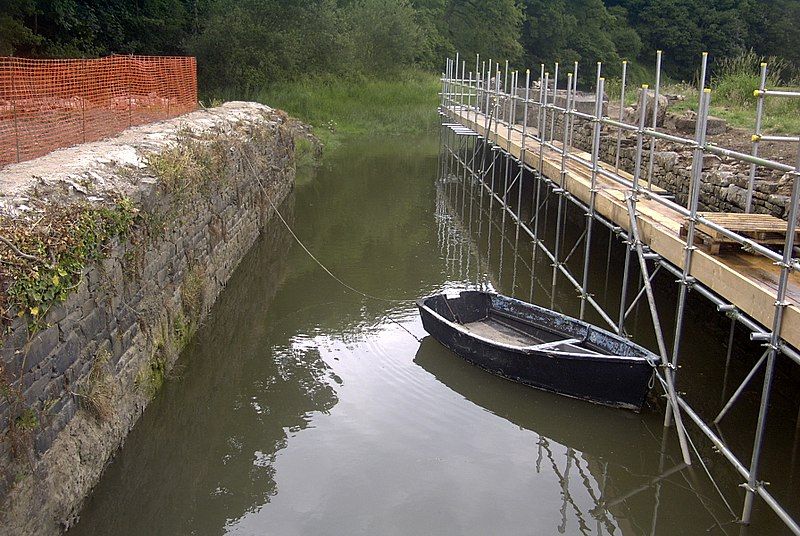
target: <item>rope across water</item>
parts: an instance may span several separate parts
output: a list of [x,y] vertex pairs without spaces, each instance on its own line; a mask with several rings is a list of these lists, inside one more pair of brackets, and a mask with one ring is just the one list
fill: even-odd
[[[402,304],[410,304],[415,302],[417,298],[405,299],[395,299],[379,297],[360,290],[350,285],[335,274],[328,268],[307,248],[294,231],[288,222],[283,216],[277,206],[273,201],[262,181],[255,167],[245,153],[242,153],[243,158],[248,165],[254,177],[257,181],[270,206],[296,242],[313,261],[335,281],[348,290],[365,298],[387,303]],[[399,322],[393,319],[387,311],[386,318],[396,324],[408,333],[421,343],[421,339],[415,335]]]

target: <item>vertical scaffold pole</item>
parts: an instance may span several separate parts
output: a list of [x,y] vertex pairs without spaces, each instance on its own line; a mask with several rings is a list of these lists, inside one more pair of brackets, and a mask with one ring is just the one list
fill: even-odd
[[[445,127],[445,144],[448,149],[445,156],[446,160],[444,169],[445,173],[443,176],[445,191],[445,200],[449,202],[451,194],[451,187],[449,178],[452,155],[450,150],[451,144],[451,130]],[[453,73],[453,68],[454,62],[452,58],[449,58],[446,73],[446,87],[445,108],[449,119],[452,112]]]
[[[494,197],[496,189],[495,184],[496,169],[495,164],[498,157],[498,151],[493,150],[490,180],[488,200],[489,204],[488,211],[487,254],[487,267],[491,265],[491,253]],[[490,120],[489,126],[488,135],[493,136],[496,143],[498,139],[499,127],[499,119],[498,119],[500,103],[501,81],[501,71],[498,69],[495,78],[495,93],[492,113],[495,118],[495,126],[493,127]]]
[[522,132],[519,162],[518,175],[515,180],[519,181],[518,187],[517,208],[517,222],[515,234],[515,249],[512,288],[512,295],[514,294],[516,283],[516,274],[519,243],[519,238],[522,215],[521,211],[522,195],[523,190],[522,183],[524,176],[528,115],[528,108],[530,84],[530,70],[526,69],[524,98],[523,105],[523,115]]
[[[504,160],[504,173],[503,194],[501,202],[502,215],[501,219],[500,236],[499,264],[498,273],[498,286],[501,283],[503,270],[506,221],[507,214],[509,209],[508,204],[508,194],[510,187],[509,182],[511,171],[512,160],[511,155],[511,117],[513,114],[515,101],[510,97],[515,91],[517,72],[511,72],[511,85],[506,89],[510,92],[504,92],[504,106],[506,113],[506,142]],[[506,79],[508,79],[508,73],[506,73]],[[498,129],[498,140],[499,138],[499,127]]]
[[491,74],[492,70],[492,60],[489,58],[487,70],[482,63],[482,72],[481,77],[483,81],[483,90],[482,101],[484,101],[484,137],[483,145],[481,149],[481,160],[480,175],[478,179],[479,192],[480,196],[479,206],[478,229],[478,238],[477,242],[479,247],[482,234],[483,211],[484,201],[484,189],[486,170],[486,161],[487,153],[490,149],[489,138],[489,128],[490,114],[489,110]]
[[[638,195],[638,179],[640,175],[641,167],[641,159],[643,143],[643,131],[644,127],[648,85],[644,84],[641,88],[638,107],[639,111],[639,117],[637,133],[637,139],[633,180],[633,190],[632,194],[634,197]],[[627,296],[630,274],[630,260],[632,245],[632,234],[629,230],[624,241],[626,246],[624,263],[619,315],[617,331],[622,335],[625,333],[624,329],[624,325],[626,314]]]
[[[702,101],[702,95],[705,85],[707,72],[708,52],[703,52],[701,62],[701,70],[698,88],[698,92],[700,96],[698,100]],[[690,182],[687,191],[687,202],[686,206],[688,210],[690,206],[689,192],[691,192],[693,186],[690,177]],[[699,120],[696,124],[695,135],[695,140],[699,136],[700,123]],[[698,119],[700,114],[698,108]],[[692,171],[692,177],[694,174]]]
[[[579,62],[575,60],[574,64],[573,75],[573,104],[575,101],[577,94],[578,74]],[[575,119],[574,114],[570,119],[569,129],[570,129],[568,144],[569,146],[573,146],[573,131]]]
[[459,94],[460,105],[459,107],[460,111],[464,111],[466,109],[465,105],[466,89],[466,61],[462,59],[461,69],[461,73],[459,85],[460,89]]
[[[558,87],[559,67],[559,63],[555,62],[554,66],[553,87],[553,91],[552,104],[557,107],[558,93],[557,95]],[[554,107],[551,112],[550,131],[549,139],[552,140],[554,139],[554,132],[556,112]]]
[[590,295],[588,291],[589,279],[589,268],[593,223],[595,215],[595,209],[597,189],[597,179],[599,167],[599,156],[601,125],[600,120],[603,115],[603,100],[605,79],[600,76],[596,89],[591,160],[592,164],[589,209],[586,215],[586,236],[584,246],[583,280],[582,281],[580,311],[579,317],[583,319],[585,315],[586,303]]
[[[631,192],[626,198],[630,227],[629,237],[631,237],[636,253],[649,307],[652,322],[658,346],[661,365],[664,371],[667,399],[675,417],[677,434],[683,457],[683,461],[688,465],[692,464],[685,430],[679,409],[677,395],[674,384],[674,371],[667,356],[667,351],[662,329],[644,253],[644,246],[639,235],[636,205],[639,189],[639,182],[641,175],[641,163],[642,139],[647,98],[647,86],[642,86],[639,125],[637,135],[637,155]],[[707,93],[702,93],[700,101],[700,110],[703,111],[708,102]]]
[[472,110],[473,83],[473,73],[471,70],[469,73],[469,78],[467,82],[467,108],[466,106],[467,114],[467,119],[469,118],[469,114]]
[[[684,258],[682,274],[679,280],[680,288],[676,313],[676,323],[670,369],[674,375],[677,369],[683,330],[683,326],[687,296],[694,282],[691,272],[692,268],[693,254],[696,248],[694,244],[700,191],[702,180],[702,163],[706,140],[707,121],[711,95],[710,89],[704,89],[701,94],[697,119],[698,124],[697,129],[696,146],[693,152],[693,161],[691,182],[692,188],[689,194],[689,205],[690,215],[688,219],[686,243],[684,247]],[[671,415],[668,407],[665,417],[665,426],[669,426]]]
[[459,55],[457,52],[455,63],[454,61],[453,84],[452,101],[453,103],[452,108],[454,112],[458,111],[460,107],[460,94],[461,90],[460,83],[460,74],[459,72],[460,68]]
[[[759,144],[761,137],[762,119],[764,103],[764,92],[766,88],[767,68],[767,63],[760,63],[760,82],[758,91],[755,92],[758,98],[756,109],[755,130],[752,139],[752,148],[751,153],[753,157],[758,157]],[[750,213],[752,209],[752,201],[754,185],[756,174],[756,164],[752,162],[750,166],[746,200],[745,213]]]
[[[504,80],[501,93],[503,95],[502,106],[501,105],[502,116],[500,116],[502,120],[508,121],[507,114],[508,116],[507,103],[508,86],[509,80],[508,81],[509,73],[509,62],[507,59],[505,62]],[[498,126],[498,131],[497,133],[499,138],[499,123]]]
[[478,73],[480,73],[481,61],[481,54],[475,54],[475,106],[472,112],[473,123],[476,123],[478,119],[478,104],[480,101],[478,97]]
[[[623,122],[624,118],[626,85],[627,79],[627,60],[623,60],[622,65],[621,90],[620,97],[620,107],[618,117],[618,122]],[[616,152],[615,157],[615,172],[619,171],[620,158],[622,135],[622,128],[618,128],[617,131]]]
[[[555,227],[555,240],[553,254],[551,284],[551,293],[550,308],[554,310],[556,292],[557,278],[561,261],[560,259],[562,236],[562,219],[565,213],[564,198],[566,191],[565,187],[567,150],[568,136],[568,131],[564,129],[562,140],[561,160],[558,187],[556,192],[558,196],[557,215]],[[566,123],[567,117],[567,112],[570,108],[571,90],[567,88],[565,105],[564,109],[562,122]],[[556,85],[554,84],[553,104],[555,104],[557,96],[556,91]],[[555,123],[555,109],[553,109],[553,115],[551,123]],[[551,124],[551,136],[553,131]]]
[[549,82],[549,72],[544,72],[543,89],[543,94],[540,106],[542,112],[539,121],[539,137],[540,143],[539,158],[537,168],[540,177],[542,177],[543,171],[544,153],[547,136],[546,137],[547,123],[547,113]]
[[[447,183],[447,178],[449,159],[448,128],[442,125],[440,133],[441,142],[443,149],[441,159],[440,170],[441,184],[444,194],[443,196],[445,200],[449,194]],[[445,71],[443,77],[442,87],[441,114],[447,114],[447,97],[449,89],[449,79],[450,75],[451,59],[447,57]],[[445,119],[448,116],[444,115]]]
[[[659,108],[659,104],[661,79],[662,51],[658,49],[656,59],[656,76],[654,94],[652,121],[652,129],[656,131]],[[652,180],[654,167],[654,163],[656,140],[656,136],[651,136],[649,152],[649,156],[647,176],[647,186],[648,190],[652,190]]]
[[[476,177],[475,173],[478,147],[478,135],[470,136],[472,139],[472,144],[471,159],[468,166],[469,170],[469,180],[464,184],[469,190],[469,194],[470,200],[469,207],[467,231],[467,237],[469,237],[469,248],[470,254],[467,259],[467,278],[469,278],[469,267],[472,248],[471,244],[473,216],[474,192],[474,181]],[[478,253],[477,258],[476,277],[480,278],[480,256]],[[469,79],[470,95],[472,94],[473,80],[473,73],[469,72]],[[475,78],[475,95],[477,103],[477,78]],[[469,102],[470,108],[472,105],[471,96]]]
[[446,62],[445,70],[442,77],[442,88],[440,106],[442,114],[445,112],[445,99],[447,91],[447,81],[449,69],[450,61],[447,57]]
[[[541,155],[536,167],[537,171],[533,174],[536,185],[532,206],[533,214],[533,231],[532,248],[530,292],[529,301],[534,302],[535,277],[535,273],[539,236],[539,215],[541,204],[541,184],[542,180],[541,171]],[[543,105],[545,98],[545,64],[540,64],[539,93],[537,113],[537,121],[536,134],[541,142],[542,136],[541,124],[543,111]]]
[[784,311],[791,304],[786,299],[790,274],[793,268],[793,253],[795,242],[795,234],[797,229],[798,207],[800,200],[800,146],[799,144],[795,169],[793,173],[793,184],[787,223],[787,232],[782,259],[779,265],[781,269],[777,289],[772,329],[769,342],[769,352],[763,384],[757,425],[750,466],[742,517],[742,522],[748,525],[750,521],[755,493],[763,483],[758,480],[758,473],[763,445],[769,403],[776,359],[780,351],[781,335]]
[[708,56],[708,52],[703,52],[701,56],[701,69],[700,78],[698,86],[699,91],[702,91],[705,87],[707,72]]

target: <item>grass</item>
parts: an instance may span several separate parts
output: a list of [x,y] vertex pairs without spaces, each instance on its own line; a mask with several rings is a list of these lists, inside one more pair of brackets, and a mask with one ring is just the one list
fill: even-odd
[[107,350],[102,350],[96,355],[88,376],[78,395],[82,406],[99,420],[104,421],[108,420],[113,414],[113,405],[114,387],[108,369],[108,363],[111,356]]
[[433,131],[437,124],[437,112],[439,81],[435,74],[415,69],[410,69],[380,78],[357,77],[347,78],[329,76],[315,77],[294,81],[278,82],[265,88],[249,98],[282,109],[315,127],[315,132],[326,145],[336,144],[340,138],[364,135],[405,135]]
[[[789,88],[800,91],[800,81],[784,80],[783,75],[786,71],[786,64],[782,59],[772,57],[768,58],[760,57],[751,51],[720,61],[715,67],[708,84],[712,90],[712,102],[710,114],[726,120],[731,126],[751,131],[755,128],[756,98],[752,93],[760,84],[759,64],[766,61],[769,66],[766,88]],[[800,98],[767,97],[762,120],[762,132],[769,134],[786,134],[795,135],[800,133]],[[690,84],[666,80],[662,85],[662,93],[683,95],[685,99],[670,105],[670,112],[680,113],[686,110],[698,111],[698,89]],[[654,74],[651,80],[646,79],[629,82],[625,100],[627,105],[631,105],[636,101],[638,88],[642,82],[653,84]],[[609,98],[619,99],[620,80],[609,80],[607,84]],[[644,73],[640,71],[637,77],[641,78]]]

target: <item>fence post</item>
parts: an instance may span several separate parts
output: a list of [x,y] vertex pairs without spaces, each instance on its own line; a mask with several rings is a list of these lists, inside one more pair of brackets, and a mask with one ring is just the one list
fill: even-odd
[[87,82],[88,78],[88,62],[82,62],[83,73],[82,88],[83,89],[81,99],[81,115],[82,133],[83,143],[86,143],[86,130],[85,109],[85,105],[88,94]]
[[129,106],[128,110],[129,122],[129,127],[133,126],[132,125],[132,70],[133,68],[132,55],[128,55],[128,60],[129,64],[127,69],[128,79],[128,101]]
[[15,76],[17,65],[17,61],[12,60],[11,72],[12,92],[12,102],[13,116],[14,132],[16,151],[16,160],[18,164],[20,161],[20,146],[18,120],[17,104],[16,83]]

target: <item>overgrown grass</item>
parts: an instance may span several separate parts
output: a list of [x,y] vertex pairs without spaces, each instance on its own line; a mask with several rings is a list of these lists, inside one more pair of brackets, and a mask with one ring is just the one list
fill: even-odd
[[315,133],[328,144],[342,137],[361,135],[381,135],[414,134],[433,130],[436,126],[439,83],[437,75],[412,68],[384,78],[370,78],[357,76],[346,78],[330,76],[314,77],[296,81],[278,82],[265,88],[249,98],[282,109],[315,127]]
[[[756,98],[753,93],[760,86],[760,64],[766,61],[769,67],[766,87],[771,88],[779,87],[800,90],[800,81],[786,80],[783,75],[787,71],[785,61],[775,57],[763,58],[751,51],[721,61],[714,67],[708,83],[712,90],[712,98],[711,115],[725,119],[731,126],[753,131],[755,127]],[[763,133],[800,134],[800,99],[777,97],[767,97],[762,122]],[[698,111],[698,89],[691,84],[665,79],[662,84],[662,93],[667,94],[682,95],[685,99],[671,104],[670,111],[680,113],[686,110]],[[626,105],[632,105],[636,100],[638,87],[643,83],[654,84],[654,74],[651,79],[641,78],[646,74],[640,67],[635,83],[629,79],[626,95]],[[611,99],[619,99],[620,80],[608,80],[607,85],[607,93]]]

